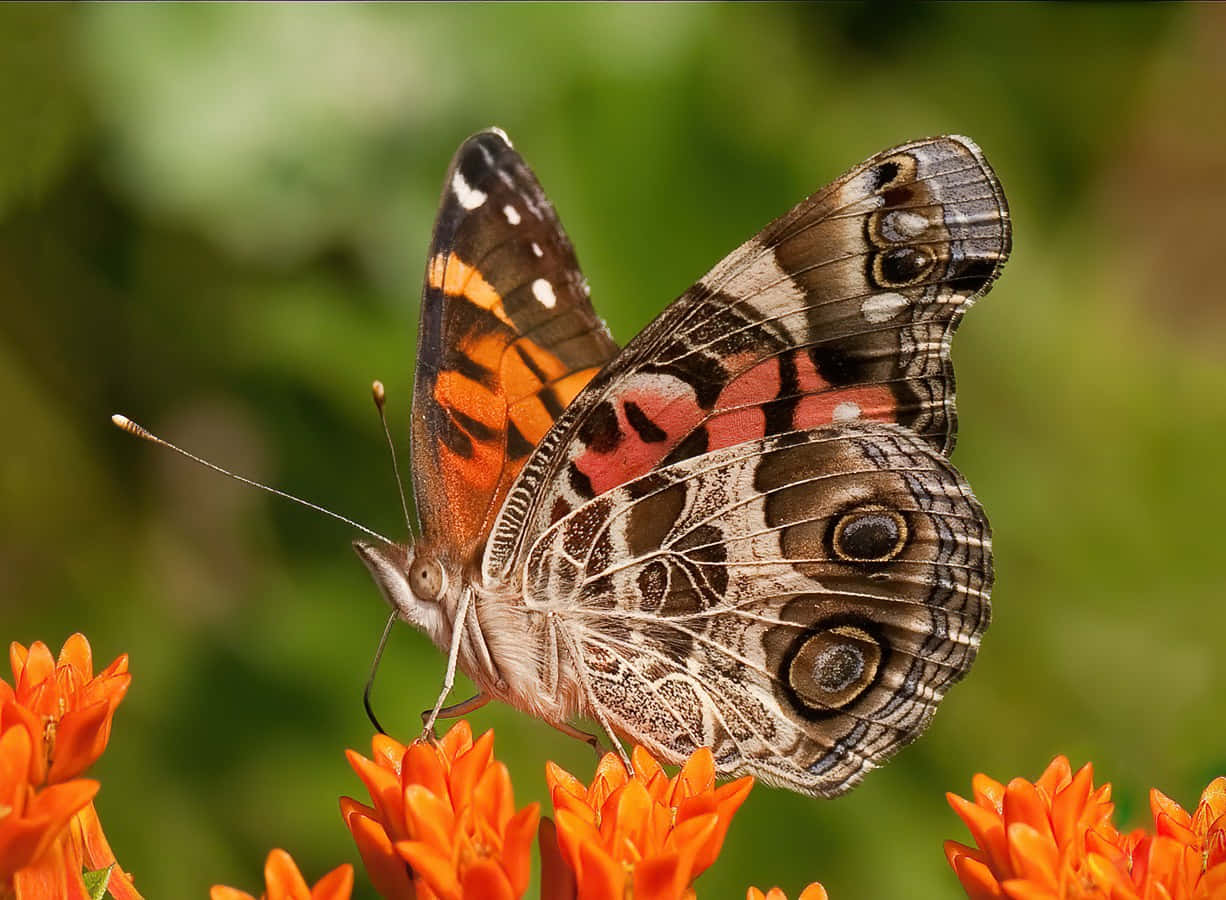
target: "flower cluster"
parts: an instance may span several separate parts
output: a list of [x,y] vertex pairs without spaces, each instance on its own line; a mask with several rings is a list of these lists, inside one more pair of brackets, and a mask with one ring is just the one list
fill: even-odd
[[83,635],[75,634],[66,641],[57,659],[41,641],[27,648],[14,642],[9,649],[14,684],[0,679],[0,896],[11,893],[24,900],[53,900],[91,896],[102,884],[116,900],[140,900],[129,875],[120,868],[103,834],[93,802],[100,785],[95,781],[78,777],[98,759],[108,743],[113,715],[130,683],[127,656],[121,656],[95,677],[90,645]]
[[468,722],[461,721],[436,743],[415,742],[407,747],[384,735],[377,735],[372,742],[374,761],[349,750],[348,760],[371,794],[369,807],[350,798],[341,799],[341,813],[355,840],[370,879],[381,896],[398,900],[457,900],[480,897],[495,900],[514,900],[526,891],[529,878],[531,845],[539,818],[539,806],[533,803],[516,812],[507,767],[493,759],[493,731],[474,741]]
[[[507,768],[493,759],[493,732],[474,740],[467,722],[460,721],[439,742],[402,745],[381,734],[373,740],[374,761],[350,751],[348,759],[370,793],[370,806],[343,797],[340,808],[376,890],[384,897],[399,900],[516,900],[528,889],[532,835],[538,832],[541,851],[541,897],[550,900],[678,900],[693,898],[692,881],[716,859],[733,816],[753,786],[749,777],[716,788],[714,762],[709,750],[698,750],[672,779],[644,748],[634,747],[631,772],[615,754],[603,756],[589,786],[550,762],[545,773],[558,821],[541,820],[536,803],[516,811]],[[825,891],[816,883],[805,890],[800,900],[825,900]],[[776,887],[769,900],[786,900]],[[765,896],[751,887],[749,900]]]
[[550,762],[546,776],[555,809],[558,841],[563,858],[576,877],[579,898],[621,898],[625,896],[663,900],[680,900],[697,876],[716,860],[733,815],[745,800],[754,781],[748,777],[714,788],[714,759],[707,748],[695,752],[677,775],[669,779],[656,761],[642,747],[635,747],[632,757],[633,775],[615,754],[604,755],[589,787]]
[[1192,815],[1157,790],[1150,791],[1153,833],[1140,829],[1124,834],[1113,825],[1109,783],[1095,788],[1090,764],[1073,773],[1067,759],[1060,755],[1034,783],[1018,778],[1005,785],[979,774],[973,781],[973,801],[949,794],[950,805],[968,827],[977,846],[973,848],[954,841],[946,842],[946,856],[971,900],[1008,897],[1019,900],[1226,900],[1226,778],[1215,779],[1206,789]]
[[[330,872],[318,881],[314,887],[309,887],[290,855],[282,849],[273,849],[267,858],[264,870],[266,889],[263,895],[264,900],[350,900],[354,881],[353,867],[348,864],[343,864]],[[212,887],[209,900],[257,900],[251,894],[229,887],[217,885]]]

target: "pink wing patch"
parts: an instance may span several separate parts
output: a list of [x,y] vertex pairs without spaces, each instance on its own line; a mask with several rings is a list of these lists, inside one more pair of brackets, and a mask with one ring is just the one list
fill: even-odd
[[[795,371],[795,385],[785,385],[779,357],[772,357],[749,367],[725,386],[709,412],[699,404],[694,388],[684,379],[660,372],[629,377],[615,396],[605,401],[600,423],[585,438],[585,448],[572,463],[590,482],[592,495],[601,494],[649,472],[702,427],[706,440],[696,443],[694,453],[707,452],[762,438],[771,430],[803,430],[860,418],[893,423],[897,416],[897,400],[888,388],[878,385],[838,387],[823,379],[805,351],[792,352],[790,361]],[[786,408],[788,419],[769,426],[768,409],[774,405]],[[729,368],[736,369],[736,360],[729,360]]]

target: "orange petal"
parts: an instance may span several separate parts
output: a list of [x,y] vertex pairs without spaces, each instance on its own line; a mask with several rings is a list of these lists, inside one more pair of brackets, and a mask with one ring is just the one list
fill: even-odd
[[712,790],[714,786],[714,775],[715,769],[712,751],[706,747],[701,747],[691,755],[678,774],[670,803],[674,806],[678,805],[682,799]]
[[257,900],[250,894],[231,887],[220,885],[215,885],[210,888],[209,900]]
[[473,745],[472,729],[467,720],[460,719],[449,730],[440,741],[439,744],[448,758],[453,760],[461,754],[469,750]]
[[578,895],[579,900],[624,900],[626,873],[622,866],[613,860],[600,844],[585,842],[579,846],[579,864],[576,868]]
[[1015,823],[1008,826],[1007,833],[1012,869],[1021,877],[1053,891],[1057,890],[1060,854],[1054,842],[1046,835],[1027,824]]
[[733,816],[747,798],[754,784],[754,780],[750,775],[721,786],[715,792],[715,796],[719,818],[716,826],[695,858],[695,877],[700,874],[713,863],[720,853],[725,837]]
[[264,869],[266,887],[270,900],[309,900],[309,887],[290,855],[282,849],[273,849],[268,855]]
[[1072,772],[1069,760],[1063,754],[1054,758],[1046,769],[1034,783],[1050,798],[1054,796],[1057,791],[1071,780]]
[[[1002,888],[1004,895],[1013,900],[1061,900],[1057,895],[1040,886],[1024,880],[1018,879],[1004,882]],[[1096,896],[1092,894],[1086,896],[1091,897]]]
[[583,784],[575,777],[551,761],[546,762],[546,780],[551,796],[555,796],[560,790],[564,793],[579,798],[583,798],[586,803],[587,791]]
[[582,847],[586,845],[602,846],[602,839],[594,824],[585,818],[564,809],[558,809],[555,814],[558,841],[563,857],[581,880],[583,875],[582,868]]
[[628,844],[642,846],[641,833],[653,806],[651,799],[641,782],[631,781],[613,794],[606,803],[602,815],[600,826],[601,837],[605,847],[609,849],[615,858],[624,859],[623,848]]
[[355,772],[363,782],[366,787],[379,818],[393,840],[406,838],[402,790],[400,780],[391,772],[351,750],[346,750],[346,757]]
[[1062,790],[1052,799],[1050,813],[1051,831],[1058,847],[1062,848],[1072,845],[1086,825],[1084,812],[1091,806],[1091,793],[1093,789],[1093,778],[1092,767],[1086,764],[1071,779],[1067,787]]
[[311,900],[350,900],[354,882],[354,871],[352,865],[347,863],[339,866],[322,877],[311,890],[310,896]]
[[814,882],[804,888],[799,896],[798,900],[828,900],[827,892],[822,884]]
[[1006,787],[1003,809],[1004,822],[1009,826],[1018,823],[1023,823],[1033,828],[1046,839],[1055,842],[1049,818],[1050,800],[1044,797],[1034,785],[1024,779],[1014,778]]
[[379,895],[387,900],[413,900],[415,893],[405,863],[395,850],[384,828],[378,821],[365,815],[361,806],[351,801],[347,803],[348,798],[341,798],[341,809],[345,822],[353,836],[368,877]]
[[516,900],[518,894],[514,893],[511,885],[502,869],[491,860],[481,859],[469,865],[464,871],[462,877],[462,895],[465,900]]
[[453,806],[458,810],[469,802],[478,778],[490,764],[493,754],[494,733],[489,729],[473,745],[454,760],[450,774],[450,794]]
[[67,714],[61,719],[57,729],[54,747],[54,757],[46,779],[51,782],[62,781],[83,773],[104,752],[109,736],[109,721],[112,715],[112,708],[108,702],[99,702]]
[[55,668],[54,658],[46,644],[40,641],[35,641],[31,646],[18,675],[18,667],[14,664],[14,673],[17,684],[15,685],[18,696],[33,690],[37,686],[53,676]]
[[633,887],[633,897],[637,900],[681,900],[690,882],[692,867],[683,854],[671,853],[640,861],[634,866],[632,875]]
[[444,798],[449,796],[447,784],[447,772],[440,754],[433,746],[420,743],[413,743],[402,756],[402,768],[398,768],[402,785],[420,784],[437,796]]
[[951,855],[950,862],[969,900],[998,900],[1004,896],[1001,886],[989,867],[978,858],[969,855]]
[[948,802],[970,831],[975,842],[985,854],[990,868],[1001,880],[1013,876],[1009,865],[1007,839],[1001,817],[957,795],[948,792],[946,796]]
[[472,801],[478,816],[500,828],[506,823],[515,812],[513,793],[509,773],[505,765],[499,761],[495,761],[479,775],[473,790]]
[[400,775],[402,762],[407,750],[406,746],[385,734],[377,733],[372,737],[372,757],[379,765]]
[[88,641],[82,633],[74,633],[65,642],[61,649],[58,659],[58,664],[72,666],[80,675],[84,681],[88,681],[93,677],[92,658],[92,652]]
[[450,855],[453,848],[452,834],[456,824],[456,818],[450,805],[445,799],[438,797],[421,785],[408,785],[404,791],[405,806],[409,837],[414,841],[426,843],[441,855]]
[[46,779],[47,764],[44,737],[46,733],[41,716],[14,701],[6,704],[0,714],[5,724],[4,734],[11,734],[16,727],[25,731],[30,739],[30,750],[27,760],[27,779],[30,784],[42,784]]
[[461,885],[457,877],[455,866],[449,857],[444,856],[428,845],[419,841],[400,841],[395,844],[396,851],[413,869],[416,875],[420,878],[443,900],[463,900]]
[[502,848],[500,855],[500,863],[507,876],[514,896],[519,897],[527,890],[531,868],[531,846],[537,827],[540,816],[540,808],[538,803],[532,803],[511,817],[505,826]]
[[1005,790],[1004,785],[980,773],[973,776],[972,781],[973,796],[976,803],[986,809],[993,810],[998,813],[1002,812]]

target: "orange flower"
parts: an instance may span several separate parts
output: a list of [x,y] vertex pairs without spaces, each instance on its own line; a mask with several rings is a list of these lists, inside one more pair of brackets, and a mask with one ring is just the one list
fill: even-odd
[[[309,887],[290,855],[285,850],[275,849],[268,854],[264,871],[266,888],[262,898],[266,900],[349,900],[354,882],[353,866],[344,863],[325,875],[313,887]],[[230,887],[215,885],[210,889],[210,900],[256,900],[252,895]]]
[[[746,900],[787,900],[786,894],[776,886],[765,893],[755,887],[750,887],[747,892]],[[814,882],[804,888],[799,896],[798,900],[828,900],[828,896],[824,888],[820,883]]]
[[11,884],[15,875],[43,856],[65,831],[71,818],[88,805],[100,787],[96,781],[80,779],[36,791],[29,783],[33,743],[26,728],[12,727],[0,734],[0,889]]
[[0,733],[20,724],[29,732],[34,750],[30,757],[30,782],[35,785],[61,783],[84,772],[103,752],[109,739],[113,713],[129,687],[128,658],[123,654],[95,678],[93,672],[91,648],[82,634],[73,634],[64,644],[57,661],[43,642],[36,642],[28,648],[14,642],[10,647],[10,658],[14,679],[13,687],[0,679]]
[[[106,871],[107,896],[116,900],[142,900],[130,877],[118,864],[103,834],[94,805],[90,801],[73,817],[59,839],[29,865],[17,871],[13,880],[17,896],[23,900],[63,900],[67,898],[85,900],[89,896],[82,876],[83,872]],[[42,794],[69,785],[56,785],[45,789]],[[67,784],[82,784],[82,779]],[[24,729],[12,729],[19,734]]]
[[1089,764],[1073,775],[1067,759],[1058,756],[1035,783],[1016,778],[1005,787],[981,774],[974,777],[974,802],[949,794],[948,801],[973,834],[977,848],[950,841],[945,844],[947,859],[972,900],[1007,897],[1019,900],[1063,900],[1071,898],[1118,900],[1226,900],[1226,779],[1217,779],[1208,786],[1195,813],[1191,816],[1159,791],[1150,793],[1156,833],[1152,836],[1141,830],[1122,835],[1111,822],[1110,785],[1094,788]]
[[748,776],[715,789],[713,756],[707,748],[697,750],[670,781],[654,758],[644,749],[636,745],[632,754],[633,776],[616,755],[606,754],[598,765],[590,788],[550,762],[545,772],[557,814],[557,841],[563,859],[574,873],[578,897],[583,900],[621,900],[632,896],[637,900],[692,897],[691,882],[717,858],[732,817],[748,795],[754,780]]
[[374,761],[347,750],[348,761],[369,790],[373,806],[366,806],[346,797],[341,799],[341,813],[356,842],[370,879],[381,896],[395,900],[485,900],[514,900],[527,890],[530,867],[530,845],[539,817],[539,804],[531,804],[516,812],[507,767],[493,759],[494,732],[488,731],[474,742],[468,722],[460,721],[439,742],[403,745],[384,735],[376,735],[372,742]]

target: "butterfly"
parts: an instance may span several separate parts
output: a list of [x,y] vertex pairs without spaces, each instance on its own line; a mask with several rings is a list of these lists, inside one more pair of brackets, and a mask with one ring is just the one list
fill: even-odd
[[[993,574],[989,523],[965,480],[948,460],[957,432],[950,339],[967,308],[990,288],[1010,250],[1010,220],[1001,186],[976,144],[958,135],[919,140],[879,153],[809,197],[732,252],[620,350],[594,310],[571,243],[533,173],[502,131],[490,128],[463,142],[447,171],[426,267],[411,421],[412,476],[419,535],[406,545],[360,540],[354,546],[400,618],[425,632],[449,656],[443,691],[426,724],[498,699],[581,737],[571,722],[581,716],[671,762],[710,746],[721,775],[745,774],[808,795],[836,796],[923,731],[947,688],[969,670],[988,622]],[[443,708],[458,667],[480,691],[466,702]]]

